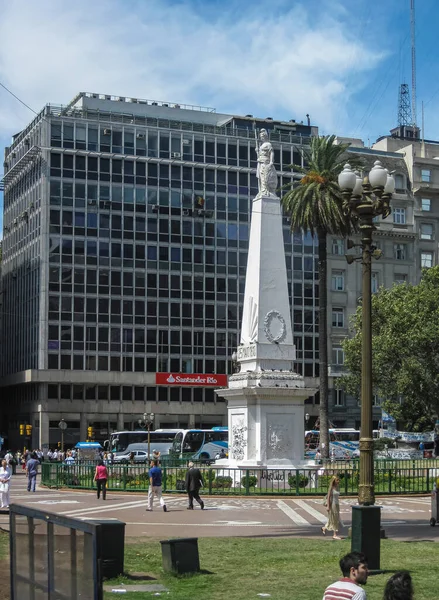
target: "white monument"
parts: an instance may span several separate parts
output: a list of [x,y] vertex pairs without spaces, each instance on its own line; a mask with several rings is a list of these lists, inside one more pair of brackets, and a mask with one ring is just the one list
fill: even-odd
[[274,152],[265,129],[260,132],[261,145],[256,148],[258,164],[257,172],[259,191],[253,203],[240,344],[237,350],[237,360],[241,370],[229,377],[229,387],[215,392],[228,401],[229,459],[216,462],[224,466],[237,467],[299,468],[309,464],[304,458],[304,400],[317,391],[305,387],[304,378],[293,371],[293,362],[295,358],[287,280],[280,201],[275,192],[277,185],[277,174],[273,163]]

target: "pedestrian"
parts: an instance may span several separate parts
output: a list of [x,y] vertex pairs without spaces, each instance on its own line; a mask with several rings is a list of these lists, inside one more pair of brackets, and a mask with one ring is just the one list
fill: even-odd
[[129,460],[132,465],[134,465],[135,453],[133,450],[132,452],[130,452]]
[[101,490],[102,494],[103,500],[106,500],[106,491],[108,476],[108,471],[102,459],[100,459],[97,464],[95,471],[94,479],[97,485],[97,498],[99,501]]
[[160,462],[160,458],[161,454],[160,451],[156,450],[153,450],[153,452],[152,459]]
[[33,452],[28,460],[26,464],[26,472],[28,480],[27,489],[28,492],[36,492],[36,481],[38,470],[39,461],[35,452]]
[[344,577],[327,587],[324,593],[323,600],[366,600],[366,594],[364,590],[359,584],[366,584],[368,575],[367,557],[363,554],[358,552],[352,552],[341,558],[339,564]]
[[4,458],[1,463],[0,472],[0,488],[1,508],[9,508],[10,500],[10,488],[11,470]]
[[220,452],[215,455],[215,459],[225,459],[227,456],[224,448],[222,448]]
[[341,540],[341,538],[337,535],[340,528],[340,524],[339,487],[340,480],[338,476],[333,476],[331,480],[325,501],[326,509],[328,513],[328,519],[326,524],[321,529],[324,536],[327,530],[333,531],[333,539]]
[[167,507],[165,502],[162,496],[162,471],[158,464],[158,460],[151,461],[151,467],[149,471],[149,478],[148,501],[148,506],[147,511],[153,511],[153,499],[154,495],[157,497],[162,507],[164,512],[167,512]]
[[412,579],[408,571],[399,571],[390,577],[386,584],[384,592],[384,600],[413,600],[413,588]]
[[186,474],[185,482],[186,490],[188,494],[189,503],[188,510],[193,510],[193,500],[195,499],[199,504],[202,510],[204,508],[204,503],[201,499],[199,495],[199,491],[201,487],[204,487],[204,482],[201,473],[200,469],[194,467],[193,461],[188,463],[189,468]]

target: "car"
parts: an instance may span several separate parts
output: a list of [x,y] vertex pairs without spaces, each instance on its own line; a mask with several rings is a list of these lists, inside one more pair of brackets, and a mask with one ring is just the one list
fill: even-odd
[[141,450],[136,450],[131,452],[118,455],[114,455],[113,464],[130,464],[130,458],[131,454],[134,454],[134,463],[148,463],[148,455],[147,451]]

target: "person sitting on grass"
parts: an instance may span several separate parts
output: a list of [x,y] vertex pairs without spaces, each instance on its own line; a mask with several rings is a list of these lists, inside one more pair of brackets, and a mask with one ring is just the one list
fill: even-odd
[[324,593],[323,600],[366,600],[366,593],[358,584],[366,584],[368,575],[367,557],[363,554],[358,552],[351,552],[340,559],[339,565],[343,575],[341,579],[327,587]]
[[384,592],[384,600],[413,600],[413,590],[412,579],[408,571],[399,571],[390,577],[386,584]]

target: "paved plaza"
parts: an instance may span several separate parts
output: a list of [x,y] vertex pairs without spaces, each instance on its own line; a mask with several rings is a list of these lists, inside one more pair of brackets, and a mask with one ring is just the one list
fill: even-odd
[[[36,493],[27,493],[26,488],[26,477],[20,473],[13,477],[11,492],[12,502],[81,519],[119,519],[127,523],[126,534],[129,538],[146,536],[156,538],[195,536],[201,537],[224,536],[265,537],[269,536],[322,537],[320,527],[327,520],[322,498],[310,499],[300,499],[292,497],[276,498],[239,498],[202,496],[205,501],[205,511],[200,510],[197,504],[193,511],[187,510],[187,498],[182,495],[165,495],[168,511],[164,513],[155,500],[154,512],[146,512],[146,494],[108,493],[106,502],[97,500],[95,493],[88,491],[53,490],[38,487]],[[382,524],[389,538],[401,540],[439,540],[439,526],[430,527],[430,497],[411,497],[394,497],[378,498],[377,502],[382,508]],[[345,526],[341,534],[346,535],[351,522],[351,506],[357,502],[355,498],[341,499],[341,517]],[[8,514],[0,514],[0,527],[8,529]]]

